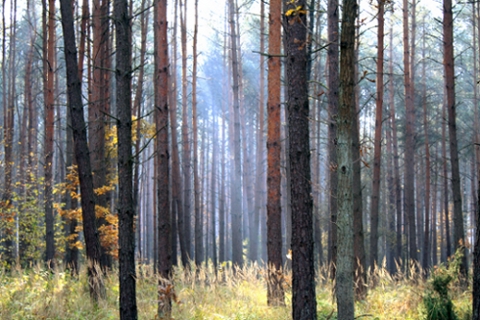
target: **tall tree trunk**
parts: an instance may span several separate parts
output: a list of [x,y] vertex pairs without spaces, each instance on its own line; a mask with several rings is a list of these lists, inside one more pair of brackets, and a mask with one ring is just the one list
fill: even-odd
[[336,143],[336,130],[337,130],[335,118],[338,113],[339,96],[339,40],[338,42],[339,34],[338,0],[328,0],[328,40],[329,44],[327,53],[328,61],[328,114],[329,118],[328,127],[328,140],[329,182],[329,200],[330,220],[329,229],[328,260],[331,264],[332,270],[331,277],[334,278],[335,274],[337,251],[337,229],[336,225],[337,213],[337,200],[336,196],[337,192],[337,166]]
[[307,72],[307,56],[306,1],[300,0],[294,3],[288,3],[285,8],[285,19],[284,24],[285,36],[286,68],[288,96],[287,100],[289,149],[290,174],[292,215],[291,219],[292,227],[291,247],[292,251],[292,273],[293,277],[292,294],[293,319],[316,319],[315,281],[313,235],[313,201],[311,193],[310,152],[309,131],[309,110]]
[[[354,270],[355,292],[356,300],[365,298],[367,288],[366,284],[367,280],[367,266],[364,240],[363,213],[363,203],[361,174],[362,160],[361,162],[360,124],[360,115],[359,94],[358,85],[354,90],[354,96],[355,106],[352,110],[352,159],[353,163],[352,166],[353,170],[352,177],[353,208],[354,252]],[[359,41],[355,41],[355,63],[354,74],[355,84],[359,81],[358,69]],[[359,36],[359,24],[358,23],[355,28],[357,40]],[[357,6],[357,11],[359,10]]]
[[243,263],[242,240],[242,214],[241,183],[242,172],[241,163],[241,156],[240,121],[240,108],[239,85],[239,75],[237,51],[236,29],[235,16],[235,6],[233,0],[229,0],[229,17],[231,42],[232,68],[232,72],[233,84],[232,88],[233,94],[233,148],[234,152],[233,156],[234,168],[232,186],[235,191],[232,195],[232,206],[231,210],[232,218],[232,263],[238,267],[242,267]]
[[[446,101],[446,95],[445,95],[443,108],[442,109],[442,149],[443,171],[443,193],[444,191],[443,200],[443,204],[445,227],[445,234],[446,244],[444,260],[443,258],[441,262],[445,262],[447,258],[451,256],[452,252],[451,253],[452,245],[451,247],[450,226],[449,208],[448,185],[448,181],[447,158],[446,143],[447,139],[446,134],[446,126],[447,122],[446,113],[447,106]],[[444,93],[446,93],[446,87],[444,87]]]
[[45,260],[49,269],[54,266],[55,245],[54,240],[54,226],[53,203],[53,145],[54,135],[55,91],[55,69],[56,65],[55,34],[55,5],[54,0],[49,0],[48,7],[48,25],[47,56],[45,60],[47,73],[46,76],[45,107],[45,122],[44,159],[44,170],[45,184],[44,189],[46,241],[46,253]]
[[[177,215],[177,227],[180,246],[181,260],[184,267],[188,267],[189,263],[189,249],[190,244],[186,242],[187,240],[185,236],[185,224],[184,207],[182,202],[182,198],[180,193],[182,189],[179,152],[177,133],[177,51],[177,23],[178,1],[175,1],[175,16],[174,29],[172,37],[173,48],[172,51],[173,55],[172,59],[171,76],[171,86],[172,90],[171,95],[171,100],[169,114],[170,115],[172,148],[172,209],[175,208]],[[173,220],[172,223],[176,223]]]
[[135,143],[134,147],[136,151],[134,155],[135,159],[133,175],[133,206],[137,216],[137,245],[140,261],[144,258],[143,246],[142,245],[143,241],[142,232],[142,221],[141,217],[139,187],[140,189],[140,168],[141,132],[141,122],[143,88],[144,80],[145,62],[147,29],[149,18],[149,10],[145,11],[146,0],[142,0],[141,7],[141,11],[142,11],[140,20],[141,22],[141,40],[139,66],[139,72],[137,82],[137,86],[135,94],[132,115],[136,116],[136,120],[134,124],[135,137],[134,139]]
[[425,21],[423,26],[422,57],[422,90],[423,118],[425,141],[425,215],[425,228],[423,246],[423,251],[422,268],[426,271],[430,266],[430,205],[431,207],[430,198],[430,193],[431,179],[429,135],[428,130],[428,120],[426,82],[426,77],[425,34]]
[[211,195],[210,193],[211,201],[211,234],[212,248],[212,252],[211,256],[213,265],[215,272],[215,276],[217,273],[217,248],[216,219],[216,207],[217,185],[217,153],[218,147],[217,130],[218,130],[215,110],[212,108],[213,125],[212,146],[211,181]]
[[281,280],[281,275],[283,262],[282,255],[282,238],[281,183],[280,165],[281,161],[281,140],[280,136],[281,126],[280,116],[281,110],[281,62],[280,58],[281,48],[281,11],[282,5],[280,0],[272,0],[270,3],[269,26],[268,88],[267,116],[268,122],[267,145],[267,188],[268,192],[267,203],[267,243],[268,265],[267,296],[268,304],[272,306],[284,305],[284,293]]
[[170,319],[171,315],[171,295],[169,294],[172,284],[170,283],[171,277],[172,260],[171,243],[171,227],[169,189],[169,142],[168,135],[169,117],[168,113],[169,77],[168,41],[167,30],[167,0],[156,0],[154,11],[154,29],[155,35],[154,39],[155,51],[155,73],[154,77],[155,91],[155,119],[157,135],[156,140],[157,168],[158,167],[156,179],[157,180],[158,218],[157,232],[158,240],[158,270],[160,278],[158,289],[158,317],[163,318]]
[[375,269],[378,264],[378,234],[379,214],[381,167],[382,128],[383,120],[383,97],[384,89],[383,78],[384,56],[384,12],[385,2],[382,0],[378,0],[378,13],[377,17],[378,21],[377,44],[377,52],[376,101],[375,132],[374,141],[373,173],[372,184],[371,209],[370,222],[371,220],[370,243],[370,267],[373,275]]
[[[93,81],[91,98],[89,106],[89,124],[88,137],[91,150],[90,154],[93,173],[94,184],[94,188],[98,189],[107,185],[106,175],[108,162],[105,150],[105,142],[106,114],[108,114],[108,86],[107,53],[109,32],[107,14],[108,16],[108,1],[104,0],[94,0],[92,11],[93,50],[92,54],[93,72],[92,79]],[[111,258],[108,253],[108,249],[102,240],[102,253],[101,266],[104,271],[111,266]],[[97,195],[97,205],[106,208],[107,206],[107,194],[103,192]],[[104,216],[99,216],[99,228],[107,224]]]
[[132,128],[131,88],[132,68],[131,17],[129,16],[127,0],[115,0],[114,12],[116,36],[116,96],[117,118],[118,160],[119,201],[118,205],[119,233],[119,254],[120,318],[127,320],[137,319],[137,312],[135,278],[135,238],[134,225],[135,213],[133,187]]
[[340,104],[337,122],[337,130],[338,183],[337,200],[339,205],[337,222],[338,234],[338,249],[336,283],[336,291],[338,311],[338,319],[354,319],[353,270],[354,255],[353,248],[353,213],[352,182],[352,114],[355,109],[355,97],[354,93],[355,83],[354,70],[355,66],[355,23],[358,8],[356,0],[344,0],[343,5],[341,36],[340,77]]
[[395,95],[394,84],[393,63],[394,59],[393,52],[393,26],[390,27],[390,39],[389,44],[390,50],[389,73],[389,103],[390,115],[392,130],[393,158],[393,169],[395,193],[396,223],[396,239],[395,258],[397,263],[400,263],[400,259],[402,258],[402,217],[401,194],[401,187],[399,163],[398,144],[396,120],[395,103],[394,93]]
[[447,98],[448,122],[452,178],[452,190],[454,210],[453,214],[454,222],[454,246],[456,250],[460,250],[463,255],[460,266],[460,272],[466,281],[467,271],[467,263],[465,245],[465,237],[463,221],[462,204],[460,184],[460,179],[458,153],[456,122],[455,87],[454,62],[453,33],[453,25],[452,0],[443,0],[443,30],[444,58],[445,78]]
[[[414,169],[414,150],[415,144],[414,133],[415,110],[414,102],[411,63],[413,59],[413,54],[410,50],[409,33],[410,32],[408,18],[409,14],[408,5],[408,0],[403,0],[403,24],[404,68],[405,105],[406,111],[405,140],[405,189],[405,204],[406,224],[408,227],[409,257],[412,263],[418,262],[417,254],[415,216],[414,181],[415,174]],[[414,25],[415,21],[411,23]]]
[[192,259],[193,255],[191,243],[191,192],[192,194],[191,185],[191,154],[189,137],[188,118],[188,107],[187,88],[188,84],[187,79],[187,6],[187,0],[184,1],[182,6],[182,0],[180,0],[180,7],[183,7],[183,11],[180,15],[181,39],[182,63],[182,134],[183,156],[183,167],[184,189],[184,213],[185,241],[187,249],[188,259]]
[[197,267],[197,271],[204,258],[203,247],[203,226],[201,222],[200,201],[201,196],[199,179],[198,174],[198,140],[197,109],[197,94],[196,90],[197,84],[197,48],[198,26],[198,0],[195,0],[195,16],[193,40],[193,58],[192,81],[192,125],[193,133],[193,163],[194,185],[194,216],[195,230],[194,228],[195,236],[195,263]]
[[[252,257],[256,260],[262,260],[262,258],[259,254],[259,239],[261,236],[261,243],[266,242],[265,236],[264,232],[259,234],[261,220],[260,217],[263,213],[265,187],[264,187],[266,179],[264,173],[265,168],[264,161],[264,140],[265,131],[264,127],[265,117],[265,70],[265,59],[263,55],[260,55],[260,69],[259,108],[257,133],[256,156],[256,169],[255,192],[255,197],[254,212],[253,225],[256,226],[256,232],[250,235],[251,239],[251,243],[250,252]],[[265,52],[265,5],[263,1],[259,4],[261,5],[260,20],[260,52]]]
[[99,272],[99,266],[101,255],[99,238],[96,224],[95,207],[95,197],[93,185],[93,181],[87,139],[86,126],[83,114],[83,106],[81,90],[81,80],[78,76],[78,65],[73,22],[74,22],[71,0],[61,0],[61,9],[63,33],[65,58],[67,74],[67,85],[68,103],[72,119],[71,119],[74,142],[75,155],[77,163],[80,183],[83,226],[88,264],[88,272],[90,292],[91,296],[95,300],[105,296],[105,289],[101,272]]

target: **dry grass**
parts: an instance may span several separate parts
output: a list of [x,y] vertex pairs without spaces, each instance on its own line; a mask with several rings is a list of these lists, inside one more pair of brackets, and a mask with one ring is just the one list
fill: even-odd
[[[290,276],[286,274],[286,307],[267,307],[266,288],[263,269],[255,264],[244,268],[234,275],[231,268],[224,268],[216,277],[212,265],[197,270],[175,269],[174,278],[175,292],[179,302],[173,304],[173,319],[219,319],[238,320],[271,319],[279,320],[291,318],[291,299]],[[118,319],[117,300],[119,291],[117,275],[115,271],[104,279],[107,289],[107,298],[96,306],[90,301],[85,269],[78,278],[72,278],[68,273],[61,271],[51,273],[38,267],[29,270],[15,270],[9,275],[0,272],[0,319]],[[421,305],[425,284],[420,274],[413,269],[409,271],[409,276],[400,273],[394,277],[387,273],[383,267],[376,271],[377,284],[374,289],[371,285],[366,301],[356,302],[356,316],[361,319],[421,319]],[[139,266],[137,274],[137,301],[140,319],[155,319],[157,307],[157,279],[150,266]],[[334,299],[332,293],[332,284],[325,269],[318,273],[317,299],[318,311],[318,319],[336,319]],[[467,320],[471,305],[471,291],[462,292],[454,288],[454,304],[460,319]]]

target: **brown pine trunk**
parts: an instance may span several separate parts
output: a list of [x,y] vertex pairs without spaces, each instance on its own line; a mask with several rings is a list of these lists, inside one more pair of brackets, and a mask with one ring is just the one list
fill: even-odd
[[267,142],[267,235],[268,274],[267,291],[267,298],[269,306],[275,306],[284,305],[284,293],[282,285],[281,276],[283,262],[282,253],[282,236],[281,181],[280,167],[281,159],[281,140],[280,136],[281,126],[280,116],[281,110],[281,61],[279,56],[281,52],[281,1],[277,0],[270,1],[269,27],[269,46],[268,69],[268,91],[267,114],[268,125]]
[[[108,1],[104,0],[93,0],[92,17],[93,42],[92,53],[93,72],[92,77],[92,92],[89,107],[89,124],[88,137],[91,150],[90,154],[93,173],[94,187],[96,189],[106,186],[107,182],[106,177],[108,162],[105,151],[105,139],[106,117],[108,113],[108,84],[107,58],[108,38],[109,34],[107,14],[108,14]],[[111,258],[108,253],[108,249],[102,242],[102,254],[101,265],[103,270],[111,267]],[[107,196],[105,192],[101,194],[97,194],[97,205],[107,209]],[[105,217],[101,216],[97,220],[99,228],[107,224]]]
[[96,301],[105,296],[105,287],[99,267],[101,254],[99,238],[96,224],[95,209],[95,197],[93,185],[93,181],[87,139],[86,126],[83,114],[83,106],[81,90],[81,80],[78,76],[78,65],[77,61],[72,9],[70,0],[61,0],[61,9],[63,33],[65,58],[67,74],[67,85],[68,103],[70,111],[75,151],[75,155],[78,167],[80,185],[84,235],[85,239],[87,259],[89,260],[88,267],[89,284],[91,297]]
[[337,212],[337,201],[336,197],[337,189],[337,168],[336,141],[336,123],[335,118],[338,112],[339,95],[339,33],[338,0],[328,0],[328,38],[329,44],[327,53],[328,61],[328,113],[329,117],[328,128],[328,139],[329,183],[329,208],[330,214],[328,256],[328,260],[331,264],[332,270],[331,276],[334,280],[335,274],[337,243],[337,230],[336,226]]
[[370,219],[371,223],[370,240],[370,263],[371,271],[373,274],[378,262],[378,232],[379,214],[381,167],[382,128],[383,119],[383,97],[384,89],[383,78],[384,56],[384,12],[385,2],[382,0],[378,0],[378,16],[377,51],[376,102],[375,130],[374,143],[373,172],[372,185],[371,208],[371,212]]
[[53,203],[53,142],[54,138],[55,88],[55,77],[56,55],[55,45],[56,41],[55,36],[55,5],[54,0],[49,0],[48,7],[48,25],[47,56],[44,60],[47,66],[45,99],[45,125],[44,156],[44,172],[45,184],[44,188],[45,206],[46,249],[45,261],[50,269],[54,266],[55,245],[54,240],[54,226]]
[[454,244],[455,250],[460,250],[463,256],[460,267],[460,272],[466,279],[467,273],[467,265],[465,245],[465,236],[463,223],[462,202],[461,195],[458,153],[456,126],[455,84],[454,65],[453,30],[452,0],[444,0],[443,5],[443,31],[445,80],[447,97],[448,123],[450,148],[451,167],[452,173],[451,179],[452,183],[452,190],[454,213],[453,211],[454,229]]
[[157,0],[155,3],[154,13],[155,51],[155,70],[154,79],[155,89],[155,119],[157,134],[156,141],[157,167],[156,178],[157,182],[158,216],[157,234],[158,240],[158,270],[160,278],[158,289],[158,314],[160,318],[170,319],[171,315],[171,295],[167,293],[171,290],[171,273],[172,263],[171,240],[171,226],[169,194],[169,142],[168,135],[169,117],[168,113],[169,77],[168,41],[167,32],[167,0]]

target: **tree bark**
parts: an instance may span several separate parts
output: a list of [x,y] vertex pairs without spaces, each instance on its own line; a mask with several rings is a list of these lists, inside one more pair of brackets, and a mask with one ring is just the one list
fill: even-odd
[[294,3],[288,3],[285,7],[284,19],[286,64],[288,99],[287,97],[289,149],[290,175],[292,216],[291,218],[292,228],[291,248],[292,252],[292,274],[293,278],[292,295],[293,319],[316,319],[315,280],[313,234],[313,206],[310,165],[309,118],[309,108],[307,74],[307,54],[306,50],[307,42],[306,15],[307,4],[305,0],[300,0]]
[[353,245],[353,219],[352,176],[353,165],[352,156],[352,114],[355,109],[355,76],[355,23],[358,8],[356,0],[344,0],[343,5],[341,36],[340,77],[340,105],[337,120],[337,126],[338,188],[337,192],[338,210],[337,226],[338,230],[338,249],[336,283],[336,291],[338,314],[338,320],[354,319],[353,267],[354,258]]
[[452,176],[452,191],[454,210],[453,214],[454,220],[454,244],[455,250],[459,250],[463,256],[460,265],[460,272],[464,279],[463,284],[466,285],[467,267],[465,244],[465,237],[463,221],[462,205],[458,153],[456,122],[455,84],[454,63],[453,30],[452,0],[444,0],[443,5],[443,31],[445,79],[447,98],[448,122],[450,148],[450,152]]
[[45,258],[48,268],[53,268],[54,264],[55,247],[54,240],[54,226],[53,203],[53,151],[54,130],[55,98],[55,69],[56,65],[55,42],[55,7],[54,0],[49,0],[48,5],[48,25],[47,56],[45,61],[47,65],[45,101],[45,114],[44,167],[45,187],[44,185],[45,208],[46,247],[46,254]]
[[233,83],[232,89],[233,93],[233,132],[234,168],[232,186],[235,191],[232,195],[232,206],[231,210],[232,218],[232,263],[237,267],[243,267],[242,236],[242,201],[241,180],[242,174],[241,159],[240,118],[240,108],[239,85],[239,75],[237,51],[236,29],[235,16],[235,6],[233,0],[229,0],[229,17],[231,45],[232,64],[231,62]]
[[328,128],[328,144],[329,178],[329,209],[330,213],[329,236],[328,259],[329,263],[331,263],[332,271],[331,277],[334,278],[335,274],[337,251],[337,230],[336,226],[337,212],[337,201],[336,197],[338,180],[337,175],[336,134],[337,127],[335,118],[338,113],[339,95],[339,40],[338,42],[339,34],[338,0],[328,0],[328,40],[329,44],[327,53],[328,61],[328,113],[329,117]]
[[383,120],[383,97],[384,89],[383,78],[384,56],[384,12],[385,2],[382,0],[378,0],[378,13],[377,17],[378,21],[377,44],[377,52],[376,101],[375,132],[374,141],[373,173],[372,184],[371,209],[370,222],[371,220],[370,243],[370,267],[373,275],[374,271],[378,264],[378,235],[379,213],[381,169],[382,128]]
[[[262,54],[260,57],[260,72],[259,105],[257,136],[256,155],[256,169],[255,192],[254,214],[253,225],[256,226],[256,232],[250,235],[251,239],[251,245],[250,250],[251,256],[255,261],[262,260],[262,256],[259,253],[259,237],[263,243],[265,234],[261,233],[259,234],[261,220],[260,217],[263,213],[264,202],[265,184],[266,178],[264,173],[265,169],[264,160],[264,147],[265,141],[264,137],[265,133],[264,125],[265,119],[265,59]],[[263,1],[259,4],[261,5],[260,20],[260,52],[265,52],[265,5]]]
[[169,187],[169,141],[168,137],[169,115],[168,103],[169,87],[169,68],[168,47],[167,24],[167,0],[156,0],[154,10],[155,72],[154,76],[155,94],[155,119],[157,135],[156,138],[156,146],[157,164],[158,168],[156,178],[157,182],[158,216],[157,234],[158,238],[158,270],[160,278],[159,282],[158,317],[163,318],[170,319],[171,315],[171,297],[170,290],[172,290],[171,277],[172,260],[171,243],[171,228]]
[[425,221],[423,248],[423,252],[422,267],[425,271],[429,269],[430,263],[430,198],[431,174],[429,137],[428,128],[428,111],[427,106],[426,77],[426,72],[425,39],[425,21],[424,23],[422,50],[422,92],[423,116],[425,148]]
[[268,91],[267,114],[268,123],[267,144],[267,230],[268,279],[267,282],[267,298],[269,306],[275,306],[284,305],[284,293],[282,285],[282,267],[283,263],[282,252],[281,177],[280,171],[281,155],[281,137],[280,139],[281,125],[280,117],[281,109],[281,61],[279,56],[281,52],[281,11],[282,5],[280,0],[272,0],[270,3],[269,26],[269,46],[268,69]]
[[[408,6],[408,0],[403,0],[403,30],[404,52],[404,77],[405,99],[406,116],[405,135],[405,183],[404,181],[405,189],[405,213],[407,221],[409,240],[409,253],[410,263],[414,263],[418,261],[417,254],[415,218],[414,180],[415,176],[414,169],[414,158],[415,136],[414,127],[415,115],[413,91],[412,86],[413,86],[411,72],[411,62],[413,59],[413,55],[410,50],[409,35],[409,28],[408,17],[409,13]],[[413,20],[412,24],[416,23]]]
[[[108,13],[109,1],[103,0],[94,0],[92,11],[93,50],[92,54],[93,72],[92,77],[93,83],[88,115],[89,119],[89,127],[88,134],[89,144],[91,151],[90,155],[93,173],[94,184],[94,188],[98,189],[107,185],[107,166],[109,165],[105,150],[105,139],[106,117],[109,111],[109,97],[108,88],[109,90],[108,56],[109,26]],[[103,241],[101,235],[102,251],[101,267],[104,271],[111,266],[111,257],[108,253],[109,249]],[[103,192],[97,195],[97,205],[107,209],[107,194]],[[108,224],[104,216],[98,216],[99,227]]]
[[95,207],[95,197],[93,185],[93,181],[87,139],[86,126],[83,114],[83,107],[81,91],[81,80],[78,76],[78,66],[73,21],[72,4],[70,0],[61,0],[61,10],[65,57],[67,74],[67,85],[68,103],[70,111],[74,142],[75,156],[77,161],[80,184],[84,235],[85,239],[87,259],[89,260],[88,267],[89,286],[91,297],[96,301],[105,296],[105,289],[104,284],[99,266],[101,254],[99,238],[96,224]]
[[[184,198],[183,197],[184,205],[184,213],[185,241],[187,249],[188,259],[192,259],[193,255],[191,243],[192,243],[191,232],[191,192],[192,194],[191,185],[191,155],[188,122],[188,107],[187,88],[188,84],[187,79],[187,6],[187,0],[185,0],[183,4],[183,13],[180,14],[181,40],[182,60],[182,136],[183,154]],[[182,0],[180,0],[180,7],[182,7]]]
[[203,239],[203,226],[201,222],[202,219],[200,209],[200,199],[202,196],[200,190],[200,184],[198,174],[198,140],[197,109],[197,94],[196,90],[197,84],[197,48],[198,26],[198,0],[195,0],[195,16],[193,40],[193,58],[192,81],[192,125],[193,133],[193,163],[194,185],[194,221],[195,225],[194,229],[195,235],[195,263],[198,269],[203,261],[204,260]]
[[135,238],[134,225],[135,213],[133,187],[132,128],[131,88],[132,68],[131,18],[128,13],[128,7],[127,0],[115,0],[114,7],[116,38],[116,96],[117,118],[118,160],[119,201],[118,206],[119,232],[119,269],[120,303],[120,319],[130,320],[137,319],[136,289],[135,284],[136,273],[135,268]]

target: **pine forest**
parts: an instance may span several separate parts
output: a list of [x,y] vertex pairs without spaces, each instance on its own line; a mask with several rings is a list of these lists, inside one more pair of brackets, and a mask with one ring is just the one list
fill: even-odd
[[0,304],[0,319],[209,319],[254,320],[373,319],[480,320],[480,0],[0,0]]

